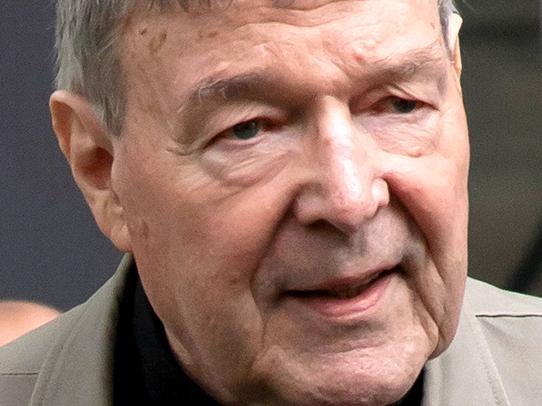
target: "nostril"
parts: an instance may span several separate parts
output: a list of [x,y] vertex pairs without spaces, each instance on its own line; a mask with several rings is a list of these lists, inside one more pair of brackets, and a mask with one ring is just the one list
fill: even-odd
[[312,231],[319,232],[323,232],[328,231],[331,229],[335,229],[335,227],[327,221],[322,219],[319,219],[314,222],[308,225],[308,227],[310,227]]

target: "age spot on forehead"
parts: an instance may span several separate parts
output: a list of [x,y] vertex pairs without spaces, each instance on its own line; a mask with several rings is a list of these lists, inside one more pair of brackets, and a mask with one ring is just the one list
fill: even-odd
[[166,41],[167,39],[167,31],[163,31],[159,33],[158,33],[150,40],[149,45],[149,50],[151,54],[152,55],[156,54],[162,47]]
[[198,39],[201,40],[208,39],[212,39],[218,36],[219,34],[219,32],[215,30],[209,32],[204,28],[198,31]]

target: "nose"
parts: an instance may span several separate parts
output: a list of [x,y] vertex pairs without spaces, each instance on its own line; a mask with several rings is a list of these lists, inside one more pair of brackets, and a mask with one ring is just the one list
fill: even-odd
[[389,203],[389,192],[387,183],[381,175],[378,149],[369,136],[355,127],[349,110],[335,100],[324,104],[317,115],[315,128],[316,136],[311,134],[308,148],[309,162],[311,176],[296,198],[294,209],[297,218],[304,226],[324,221],[346,234],[353,234],[368,220],[374,217],[380,208]]

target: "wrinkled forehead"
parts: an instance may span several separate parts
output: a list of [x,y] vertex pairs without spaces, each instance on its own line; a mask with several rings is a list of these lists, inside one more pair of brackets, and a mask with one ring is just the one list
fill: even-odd
[[[406,34],[412,27],[416,30],[422,26],[430,25],[433,31],[443,33],[444,27],[442,23],[437,0],[149,0],[138,0],[136,11],[129,13],[122,30],[124,39],[130,36],[138,42],[140,32],[150,33],[147,37],[152,37],[153,32],[161,38],[165,27],[183,30],[185,41],[180,45],[187,50],[191,42],[199,42],[202,38],[215,35],[219,37],[229,31],[260,23],[271,23],[302,27],[320,27],[333,20],[356,20],[354,27],[364,29],[367,37],[377,40],[381,33],[370,28],[387,20],[390,27],[385,36],[400,38]],[[163,41],[159,38],[153,41],[159,44]],[[446,42],[445,34],[440,36]]]
[[175,70],[191,71],[195,64],[220,70],[223,64],[233,65],[241,60],[243,65],[254,64],[273,57],[283,60],[288,56],[311,55],[315,59],[319,51],[329,53],[320,55],[321,59],[340,58],[349,54],[358,59],[363,59],[366,65],[399,54],[401,50],[417,53],[419,49],[434,48],[442,55],[443,46],[436,0],[225,0],[191,1],[183,3],[179,0],[167,11],[163,8],[148,11],[132,18],[126,31],[122,59],[128,71],[136,60],[147,63],[144,68],[142,64],[138,70],[147,70],[152,66],[165,65],[176,59]]
[[[354,2],[361,3],[368,3],[389,2],[389,0],[149,0],[139,0],[136,4],[136,10],[141,12],[151,10],[156,10],[164,12],[171,11],[177,9],[187,13],[198,15],[205,13],[219,12],[228,10],[232,8],[240,10],[245,9],[252,9],[261,7],[270,8],[281,10],[290,10],[305,11],[318,9],[333,3],[350,3]],[[432,6],[437,10],[438,0],[406,0],[403,2],[410,3],[415,6]]]
[[[342,14],[342,17],[359,18],[360,24],[367,26],[384,18],[377,10],[384,10],[388,13],[403,16],[403,26],[410,26],[429,23],[435,28],[440,20],[437,0],[154,0],[150,2],[141,0],[140,5],[147,4],[146,8],[140,9],[128,19],[128,26],[147,21],[151,30],[161,30],[167,21],[161,20],[161,24],[157,24],[157,20],[151,21],[156,17],[177,18],[181,16],[182,25],[186,34],[194,33],[194,31],[208,31],[219,32],[222,27],[235,28],[248,24],[262,22],[272,22],[305,26],[317,26]],[[399,29],[397,35],[404,33]],[[392,18],[388,18],[391,24]]]
[[[241,5],[248,5],[252,4],[259,5],[264,5],[272,7],[290,9],[305,9],[316,8],[331,3],[344,2],[349,0],[149,0],[139,0],[138,5],[162,8],[175,7],[179,7],[185,11],[191,11],[219,9],[225,9],[232,6]],[[425,2],[437,4],[437,0],[422,0]],[[376,0],[350,0],[361,2],[370,2]]]
[[210,1],[197,10],[186,10],[178,4],[170,13],[163,10],[142,14],[132,20],[126,33],[121,59],[129,90],[134,85],[159,94],[161,101],[168,92],[174,100],[165,104],[181,105],[192,88],[198,88],[198,83],[213,83],[227,77],[246,77],[257,71],[260,77],[274,78],[276,84],[280,78],[292,77],[292,72],[304,72],[299,81],[309,80],[320,83],[319,91],[327,91],[346,78],[366,75],[368,79],[385,72],[402,74],[420,66],[434,66],[440,70],[447,60],[439,22],[438,8],[433,0],[281,0],[235,0],[222,3],[222,8]]

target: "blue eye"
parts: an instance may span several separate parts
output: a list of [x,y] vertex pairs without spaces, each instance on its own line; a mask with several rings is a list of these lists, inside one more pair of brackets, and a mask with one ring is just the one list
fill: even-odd
[[413,112],[418,106],[418,102],[414,100],[410,100],[399,98],[394,98],[390,101],[394,109],[397,113],[403,114],[407,114]]
[[261,123],[256,120],[253,120],[235,125],[231,130],[231,134],[236,138],[242,140],[247,140],[256,137],[260,133],[261,129]]

